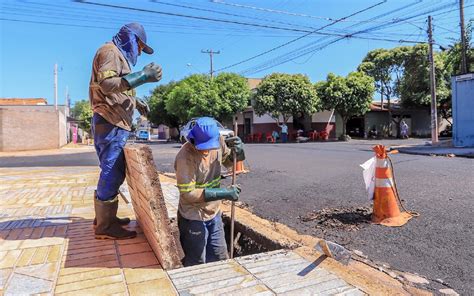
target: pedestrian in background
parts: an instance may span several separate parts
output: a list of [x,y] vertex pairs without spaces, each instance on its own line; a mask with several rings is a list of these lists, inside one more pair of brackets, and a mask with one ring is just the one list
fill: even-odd
[[409,126],[408,125],[405,121],[406,120],[402,120],[400,124],[401,137],[404,139],[407,139],[408,137],[408,130]]
[[94,197],[95,218],[94,222],[96,239],[119,239],[132,238],[136,236],[136,232],[127,230],[122,227],[130,222],[129,218],[121,219],[117,217],[118,203],[118,191],[125,178],[125,162],[123,149],[130,134],[132,125],[132,118],[135,108],[145,117],[149,111],[148,105],[135,97],[135,88],[145,83],[160,81],[162,74],[161,67],[152,63],[144,67],[142,71],[131,73],[131,67],[136,65],[137,59],[142,51],[148,54],[152,54],[153,50],[147,43],[147,38],[143,26],[137,23],[130,23],[122,27],[112,40],[99,48],[94,58],[92,66],[92,72],[89,89],[89,97],[93,112],[92,123],[92,131],[94,139],[94,145],[99,159],[101,171]]
[[281,137],[282,143],[287,143],[288,139],[288,127],[285,123],[284,121],[281,125],[277,125],[281,128]]

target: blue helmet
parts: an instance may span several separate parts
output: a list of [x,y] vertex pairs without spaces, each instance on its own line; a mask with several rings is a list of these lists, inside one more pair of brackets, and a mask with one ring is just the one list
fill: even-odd
[[197,150],[206,150],[217,149],[220,147],[220,143],[219,139],[220,135],[216,120],[210,117],[200,117],[195,120],[191,130],[187,136],[187,140],[193,144]]

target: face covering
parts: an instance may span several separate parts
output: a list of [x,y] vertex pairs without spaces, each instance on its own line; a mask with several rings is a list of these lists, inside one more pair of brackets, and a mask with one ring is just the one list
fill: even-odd
[[113,38],[113,42],[122,53],[130,65],[135,66],[137,62],[137,58],[139,54],[139,47],[136,35],[126,26],[123,26],[117,34]]

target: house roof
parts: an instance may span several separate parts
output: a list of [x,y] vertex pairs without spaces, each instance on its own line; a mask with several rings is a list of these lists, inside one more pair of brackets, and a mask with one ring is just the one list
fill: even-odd
[[44,98],[0,98],[0,105],[47,105],[47,100]]
[[247,78],[247,82],[250,89],[252,90],[254,89],[261,83],[262,79],[260,78]]
[[[381,112],[388,112],[388,102],[384,101],[383,105],[383,109],[381,105],[382,105],[381,102],[377,101],[373,101],[370,106],[370,111]],[[391,100],[391,102],[390,106],[392,110],[397,110],[401,108],[401,106],[399,100]]]

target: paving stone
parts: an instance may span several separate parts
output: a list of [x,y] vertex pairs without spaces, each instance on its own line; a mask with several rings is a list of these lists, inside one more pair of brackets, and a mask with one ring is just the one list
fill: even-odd
[[119,254],[122,255],[137,253],[153,251],[147,241],[143,243],[135,244],[123,245],[119,245],[118,250],[119,248]]
[[159,264],[159,263],[153,252],[143,252],[145,253],[132,254],[121,256],[120,257],[121,262],[123,266],[123,267],[130,268],[134,268],[150,266]]
[[59,245],[63,244],[64,240],[64,238],[52,237],[46,237],[48,238],[44,238],[32,239],[24,240],[21,245],[21,248],[30,248],[41,247],[46,246]]
[[20,257],[17,262],[16,265],[22,267],[20,266],[25,266],[29,264],[36,251],[36,248],[27,248],[29,249],[24,249],[21,254]]
[[9,268],[5,269],[0,269],[0,293],[1,295],[1,291],[5,288],[7,280],[11,273],[13,269]]
[[21,253],[21,250],[11,250],[4,256],[0,262],[0,268],[10,268],[14,266],[17,260]]
[[29,295],[43,293],[50,293],[52,290],[53,282],[46,280],[33,277],[21,274],[13,273],[7,287],[4,292],[4,296],[11,295]]
[[110,276],[99,278],[77,282],[70,283],[62,285],[57,285],[55,289],[55,294],[56,294],[81,290],[89,288],[98,287],[111,284],[117,283],[121,283],[122,281],[122,276],[120,275],[112,275],[114,276]]
[[21,267],[14,269],[15,273],[21,274],[34,277],[53,281],[56,275],[57,266],[53,263],[46,263],[48,264],[28,265],[30,266]]
[[35,265],[33,264],[37,264],[44,263],[46,259],[49,252],[49,247],[40,247],[39,249],[38,247],[32,259],[30,264]]
[[140,282],[153,280],[167,277],[166,273],[161,269],[162,268],[158,266],[154,268],[137,268],[139,269],[126,268],[124,269],[124,273],[127,284],[138,283]]
[[132,296],[147,295],[178,295],[170,281],[166,278],[162,278],[164,279],[159,279],[143,282],[128,285],[129,294]]
[[[96,286],[89,288],[77,290],[69,292],[61,293],[55,293],[55,295],[74,296],[83,295],[116,295],[114,294],[121,295],[126,295],[126,288],[124,284],[122,283],[115,283],[111,284]],[[149,295],[159,295],[154,293],[153,293]]]
[[78,282],[100,278],[108,277],[109,276],[120,275],[121,273],[120,269],[118,268],[106,269],[108,268],[101,268],[93,271],[89,271],[78,273],[62,276],[60,276],[57,282],[57,285],[64,285],[66,284]]

